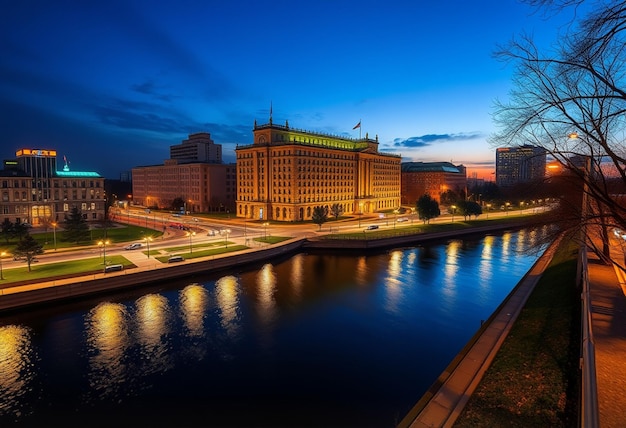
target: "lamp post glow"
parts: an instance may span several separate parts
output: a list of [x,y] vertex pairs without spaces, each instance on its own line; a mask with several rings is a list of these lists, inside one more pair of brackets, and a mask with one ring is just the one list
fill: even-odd
[[54,251],[58,250],[57,249],[56,236],[56,230],[57,224],[56,222],[52,222],[53,230],[53,235],[54,247]]
[[231,232],[231,230],[229,229],[224,229],[222,230],[221,231],[222,236],[223,235],[225,239],[224,240],[225,248],[227,248],[228,242],[228,237]]
[[190,254],[192,254],[192,235],[193,237],[196,233],[192,231],[190,231],[186,233],[189,237],[189,246]]
[[455,211],[457,207],[454,205],[451,206],[452,212],[452,222],[454,222],[454,217]]
[[150,241],[152,241],[152,237],[145,237],[144,240],[146,241],[147,249],[147,257],[150,258]]
[[4,251],[0,253],[0,280],[4,280],[2,266],[2,257],[3,257],[7,254]]
[[102,247],[103,249],[103,263],[106,268],[106,245],[110,243],[108,240],[102,240],[98,242],[98,245]]
[[508,216],[508,212],[510,204],[509,202],[506,202],[505,205],[506,216]]
[[264,240],[267,240],[267,227],[269,224],[270,223],[267,222],[263,223],[264,229]]

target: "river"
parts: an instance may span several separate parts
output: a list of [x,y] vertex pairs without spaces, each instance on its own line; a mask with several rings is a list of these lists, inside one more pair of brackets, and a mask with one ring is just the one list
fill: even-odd
[[525,252],[544,231],[538,228],[368,254],[301,254],[241,271],[158,284],[126,292],[46,307],[0,318],[0,426],[131,427],[395,427],[534,263],[538,254]]

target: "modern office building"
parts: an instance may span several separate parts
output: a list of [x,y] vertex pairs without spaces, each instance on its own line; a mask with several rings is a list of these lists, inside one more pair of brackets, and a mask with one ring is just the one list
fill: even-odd
[[420,197],[426,194],[439,203],[441,200],[441,194],[449,190],[462,194],[466,191],[467,185],[466,168],[462,165],[454,165],[448,162],[406,162],[401,164],[401,184],[402,203],[405,205],[414,206]]
[[544,180],[546,172],[546,150],[542,147],[527,145],[522,146],[498,148],[496,151],[496,184],[501,187],[508,187],[516,184]]
[[4,167],[0,174],[1,199],[0,203],[1,221],[8,218],[10,222],[29,223],[35,226],[48,224],[64,220],[73,208],[78,208],[87,222],[104,220],[105,214],[106,197],[104,189],[104,179],[97,172],[71,171],[66,161],[62,170],[57,170],[57,150],[21,149],[16,152],[16,158],[4,161]]
[[346,214],[362,214],[394,209],[400,206],[400,155],[378,153],[378,138],[354,139],[290,128],[287,121],[284,126],[273,124],[271,116],[268,124],[260,125],[254,124],[253,144],[236,147],[237,185],[236,213],[238,217],[267,220],[292,221],[311,220],[314,208],[318,206],[330,207],[338,203]]
[[215,144],[211,138],[210,133],[202,132],[200,133],[190,134],[187,140],[183,140],[181,144],[170,146],[170,159],[178,160],[180,163],[199,162],[222,164],[222,148],[221,144]]
[[133,191],[132,196],[133,204],[164,209],[172,208],[173,201],[179,198],[184,201],[184,210],[190,212],[204,212],[233,211],[235,206],[236,184],[236,169],[234,164],[219,164],[199,162],[182,163],[174,159],[165,160],[164,165],[140,166],[132,169],[132,187]]

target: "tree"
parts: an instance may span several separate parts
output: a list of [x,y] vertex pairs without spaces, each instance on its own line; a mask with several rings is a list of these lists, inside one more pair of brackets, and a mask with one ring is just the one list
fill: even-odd
[[335,203],[331,205],[330,210],[331,213],[335,219],[336,222],[343,213],[343,208],[340,203]]
[[436,200],[432,199],[429,194],[424,194],[426,195],[421,196],[416,203],[416,207],[418,214],[419,218],[426,224],[430,222],[430,219],[438,217],[440,214],[440,210],[439,205]]
[[14,224],[7,218],[6,217],[0,226],[0,232],[5,240],[7,244],[12,236],[13,238],[13,232]]
[[185,200],[181,197],[177,197],[175,198],[174,198],[171,204],[171,209],[177,212],[179,212],[185,210]]
[[14,256],[21,257],[25,257],[28,267],[28,271],[31,272],[31,264],[36,256],[44,253],[43,246],[39,243],[28,233],[17,245],[14,250]]
[[312,219],[313,223],[318,225],[320,230],[321,230],[321,226],[328,220],[328,207],[326,206],[317,206],[313,208]]
[[[613,196],[611,182],[619,179],[623,188],[626,184],[626,149],[623,143],[623,136],[626,129],[626,49],[626,1],[594,3],[587,16],[578,22],[578,26],[570,25],[559,37],[559,44],[546,55],[542,54],[530,37],[524,36],[499,50],[497,56],[515,63],[514,88],[507,103],[497,103],[495,117],[499,130],[492,139],[495,145],[533,144],[541,147],[562,166],[563,174],[579,184],[577,199],[582,203],[573,204],[571,195],[563,195],[559,204],[560,210],[554,220],[562,231],[569,231],[589,243],[595,242],[586,238],[599,233],[602,244],[600,248],[591,248],[603,261],[615,263],[625,271],[624,260],[611,256],[608,229],[614,227],[626,231],[626,206]],[[571,7],[578,13],[583,0],[569,0],[562,2],[547,0],[527,0],[530,4],[561,12]]]
[[465,220],[473,215],[476,219],[482,213],[482,209],[478,203],[471,201],[459,200],[461,201],[457,201],[456,206],[459,212],[459,214],[463,215]]
[[71,242],[78,244],[84,241],[88,241],[90,237],[89,227],[81,212],[78,208],[74,207],[71,211],[69,216],[65,220],[65,239]]
[[29,230],[30,226],[23,223],[15,223],[13,227],[13,231],[12,235],[18,239],[20,242],[27,235],[29,234]]

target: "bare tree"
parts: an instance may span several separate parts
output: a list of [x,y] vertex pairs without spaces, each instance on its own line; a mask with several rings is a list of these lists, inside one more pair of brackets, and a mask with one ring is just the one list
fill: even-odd
[[[603,260],[616,262],[624,269],[624,260],[614,260],[610,252],[608,229],[612,227],[626,230],[626,205],[615,196],[614,183],[618,181],[618,187],[626,187],[626,149],[623,142],[626,132],[626,10],[626,2],[600,3],[585,17],[561,37],[554,50],[544,53],[540,52],[530,36],[523,36],[498,51],[496,55],[515,64],[514,85],[509,101],[496,104],[495,120],[500,129],[492,138],[493,145],[511,145],[532,144],[545,148],[549,156],[559,162],[570,181],[579,183],[580,199],[571,194],[561,196],[560,226],[569,230],[578,229],[586,239],[591,234],[600,232],[602,247],[594,249]],[[528,3],[554,11],[564,8],[581,6],[582,0],[527,0]],[[570,203],[574,200],[581,200],[578,204]]]

